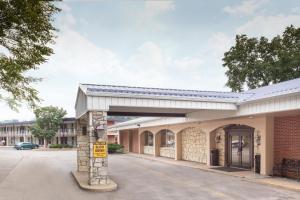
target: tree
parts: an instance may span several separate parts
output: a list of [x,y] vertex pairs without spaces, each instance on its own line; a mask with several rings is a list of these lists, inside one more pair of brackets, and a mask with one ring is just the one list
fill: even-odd
[[37,66],[47,61],[47,58],[54,52],[48,45],[54,43],[55,33],[56,30],[52,24],[54,14],[58,13],[61,10],[55,6],[53,1],[29,0],[0,0],[0,100],[4,100],[9,104],[11,108],[16,109],[20,103],[24,101],[33,107],[39,102],[38,91],[32,87],[32,83],[39,81],[40,79],[26,75],[27,71],[39,69]]
[[41,139],[44,139],[44,144],[45,148],[47,146],[47,142],[53,138],[56,134],[59,128],[59,127],[63,120],[63,117],[67,114],[65,110],[61,108],[50,106],[48,107],[44,107],[38,108],[34,110],[34,113],[36,117],[36,121],[34,125],[31,127],[31,131],[34,136]]
[[260,39],[254,38],[248,38],[247,35],[237,35],[235,46],[232,46],[229,51],[225,52],[223,60],[223,66],[227,68],[226,74],[228,78],[226,85],[232,89],[232,91],[243,91],[246,86],[251,89],[293,79],[300,77],[300,28],[296,28],[291,25],[285,29],[282,36],[277,36],[269,41],[266,37],[260,37]]

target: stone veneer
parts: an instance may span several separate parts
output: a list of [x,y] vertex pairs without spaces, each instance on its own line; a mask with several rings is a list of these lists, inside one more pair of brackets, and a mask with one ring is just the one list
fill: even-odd
[[[219,165],[224,166],[225,166],[225,132],[223,128],[220,128],[215,131],[215,137],[213,139],[216,144],[216,149],[220,150],[219,151]],[[216,138],[217,137],[221,138],[220,139],[217,143],[216,141]]]
[[105,158],[95,158],[93,155],[93,145],[94,145],[96,141],[106,141],[107,143],[107,114],[108,113],[99,111],[97,112],[93,112],[89,113],[89,145],[90,150],[89,165],[89,185],[107,184],[108,174],[108,161],[107,157]]
[[175,148],[173,147],[160,147],[160,156],[163,157],[175,158]]
[[198,128],[191,128],[193,127],[185,129],[181,132],[182,142],[182,160],[195,161],[195,162],[206,163],[207,161],[207,141],[206,134],[202,129]]
[[83,171],[87,172],[88,171],[88,167],[89,163],[88,164],[89,158],[89,137],[85,135],[81,135],[83,134],[81,133],[77,135],[77,167],[78,171],[84,172]]
[[154,155],[154,147],[152,146],[144,146],[144,154],[147,154]]

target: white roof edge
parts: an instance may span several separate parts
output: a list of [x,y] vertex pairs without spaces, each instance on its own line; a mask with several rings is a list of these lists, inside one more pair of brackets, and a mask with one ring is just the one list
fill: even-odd
[[171,100],[188,101],[207,102],[221,103],[236,104],[237,102],[238,101],[230,100],[219,100],[213,99],[207,100],[209,99],[202,100],[198,98],[186,97],[169,97],[150,95],[136,95],[138,94],[132,95],[117,94],[107,93],[103,93],[99,94],[91,92],[86,92],[88,93],[84,93],[88,96],[93,96],[106,97],[110,97],[133,98],[137,98],[152,99]]
[[133,125],[142,123],[154,121],[162,118],[160,117],[141,117],[131,120],[115,124],[116,125],[109,126],[109,130],[110,129],[121,127]]
[[[197,120],[193,120],[182,117],[175,117],[171,118],[165,117],[157,117],[150,120],[142,120],[139,122],[137,122],[133,120],[127,121],[127,124],[122,124],[120,127],[120,124],[117,124],[109,127],[108,130],[109,131],[115,131],[131,129],[137,128],[136,129],[140,128],[144,128],[148,127],[164,125],[168,125],[182,123],[187,123],[196,121]],[[138,124],[140,124],[140,126],[132,127]],[[140,119],[145,117],[140,117],[142,118],[137,118]],[[157,121],[157,125],[156,123]]]
[[248,103],[259,102],[268,100],[273,99],[274,99],[282,97],[286,97],[290,96],[299,95],[300,93],[300,92],[294,92],[292,93],[282,94],[274,96],[262,98],[252,100],[244,101],[237,103],[237,105],[244,105]]

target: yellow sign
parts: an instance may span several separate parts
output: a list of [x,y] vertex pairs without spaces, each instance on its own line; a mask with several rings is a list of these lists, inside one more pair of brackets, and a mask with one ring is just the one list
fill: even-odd
[[105,141],[101,141],[103,142],[95,142],[97,143],[93,145],[93,156],[96,158],[106,158],[107,156],[107,145]]

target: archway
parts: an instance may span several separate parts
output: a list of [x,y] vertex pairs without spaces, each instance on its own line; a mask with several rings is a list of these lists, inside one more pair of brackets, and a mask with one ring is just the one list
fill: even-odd
[[160,147],[159,151],[159,155],[162,157],[176,158],[175,157],[175,133],[168,129],[162,129],[164,130],[160,130],[155,136],[159,142],[159,147]]
[[251,169],[254,165],[253,159],[254,161],[254,128],[246,125],[232,124],[222,126],[214,130],[210,134],[210,149],[217,149],[218,153],[218,164],[222,166],[245,168]]
[[140,141],[142,146],[141,149],[142,147],[142,151],[141,153],[152,155],[154,155],[154,134],[151,132],[147,130],[145,131],[143,131],[140,135],[141,141]]
[[181,159],[184,160],[198,162],[203,163],[207,163],[207,138],[206,134],[201,128],[197,127],[189,127],[184,129],[177,133],[178,134],[180,139],[181,139]]

